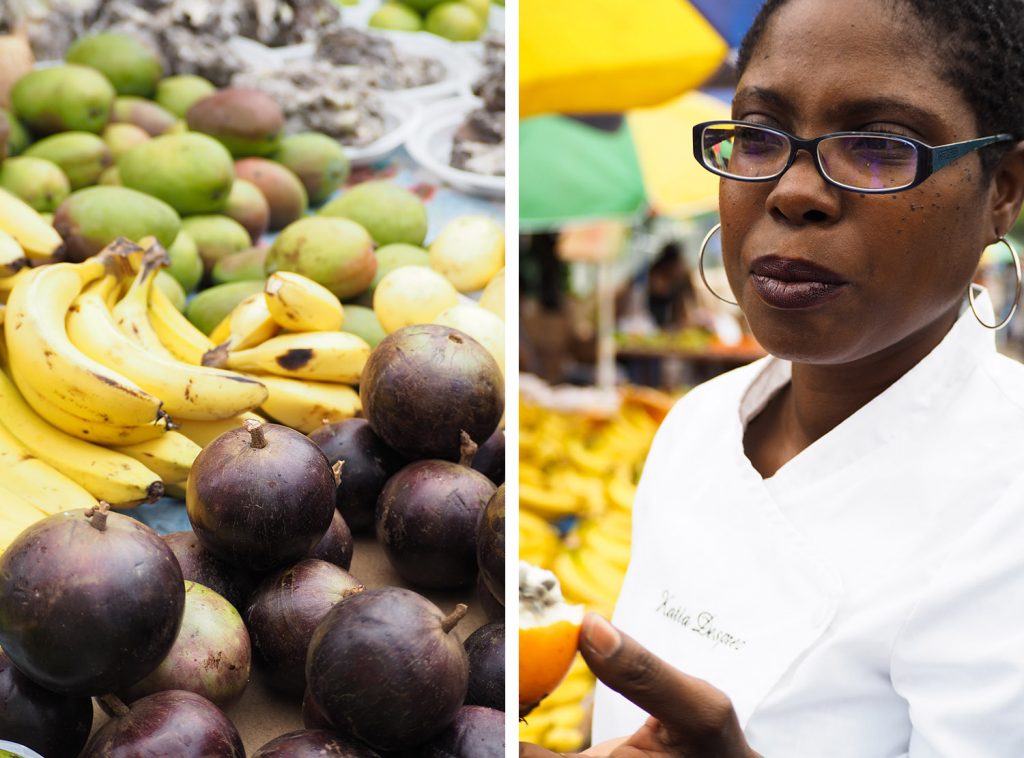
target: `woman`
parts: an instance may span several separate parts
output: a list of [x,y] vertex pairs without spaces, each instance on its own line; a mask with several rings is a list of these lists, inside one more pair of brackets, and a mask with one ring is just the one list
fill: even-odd
[[[633,558],[614,618],[622,633],[592,615],[585,622],[580,649],[600,679],[594,722],[594,755],[876,758],[883,756],[1024,756],[1024,427],[1024,367],[996,354],[990,327],[1000,320],[985,297],[966,298],[981,252],[1011,229],[1024,195],[1024,1],[1006,0],[767,0],[741,49],[732,124],[702,125],[696,131],[700,162],[719,175],[723,256],[733,294],[769,357],[692,390],[671,412],[652,447],[635,503]],[[820,136],[852,131],[869,133],[810,143]],[[521,754],[539,757],[547,752],[527,745]]]

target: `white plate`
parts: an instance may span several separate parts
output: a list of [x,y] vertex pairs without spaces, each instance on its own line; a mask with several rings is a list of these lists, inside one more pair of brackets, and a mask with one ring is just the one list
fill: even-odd
[[357,166],[369,164],[385,156],[409,140],[421,122],[422,109],[418,102],[382,96],[387,130],[381,137],[365,146],[359,147],[343,145],[345,153],[351,164]]
[[425,103],[429,103],[456,95],[461,89],[475,81],[483,71],[482,62],[468,51],[462,48],[460,44],[449,41],[428,32],[408,32],[367,29],[369,34],[382,36],[390,40],[399,54],[433,58],[439,60],[445,69],[446,75],[440,82],[401,90],[388,91],[395,97]]
[[505,177],[482,175],[454,168],[450,164],[450,159],[454,135],[468,113],[481,105],[479,98],[463,98],[443,101],[428,107],[421,114],[421,125],[406,142],[406,148],[413,159],[422,167],[459,191],[494,199],[505,199]]

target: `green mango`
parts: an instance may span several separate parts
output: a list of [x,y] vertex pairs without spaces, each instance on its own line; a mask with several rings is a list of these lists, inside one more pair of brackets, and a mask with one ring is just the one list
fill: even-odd
[[81,38],[75,41],[66,53],[65,61],[94,68],[106,77],[119,95],[151,96],[163,72],[163,66],[156,52],[134,37],[114,32],[106,32]]
[[177,120],[173,115],[154,102],[136,96],[121,96],[116,98],[111,115],[111,121],[115,123],[125,123],[132,124],[142,129],[151,136],[158,136],[167,133],[175,127]]
[[95,69],[84,66],[70,64],[33,70],[18,80],[11,90],[10,98],[15,115],[37,134],[44,134],[72,131],[99,133],[109,121],[116,93],[109,81]]
[[421,245],[426,237],[428,223],[426,207],[421,199],[409,190],[387,181],[371,181],[356,185],[320,209],[319,215],[347,218],[363,226],[371,235],[378,246],[399,243]]
[[49,136],[31,145],[24,151],[23,155],[49,160],[59,166],[69,181],[72,191],[95,184],[105,169],[113,163],[110,151],[105,142],[96,134],[72,131]]
[[205,135],[189,132],[156,137],[128,151],[117,161],[124,185],[162,199],[183,215],[218,213],[223,209],[235,178],[232,160],[228,151],[216,140]]
[[376,347],[387,335],[376,314],[371,308],[358,305],[344,304],[344,320],[342,326],[342,331],[354,334],[360,337],[369,344],[371,348]]
[[247,230],[232,218],[220,215],[189,216],[182,221],[182,228],[196,244],[205,271],[208,275],[218,261],[227,256],[249,248],[252,244]]
[[203,266],[196,242],[183,230],[178,233],[173,243],[167,250],[170,264],[166,271],[177,280],[187,294],[191,292],[200,284],[203,273]]
[[211,279],[215,285],[234,281],[255,280],[262,280],[266,278],[265,269],[265,264],[269,249],[268,245],[251,248],[225,256],[216,262],[212,270]]
[[137,242],[145,236],[153,235],[166,248],[173,243],[181,227],[181,220],[173,208],[158,199],[125,187],[109,186],[97,186],[73,192],[58,208],[54,216],[53,225],[64,239],[69,261],[81,261],[93,255],[119,236]]
[[71,192],[69,181],[59,166],[49,160],[28,156],[21,156],[5,159],[0,166],[0,186],[19,197],[38,212],[53,212]]
[[350,164],[340,143],[324,134],[307,132],[286,136],[282,141],[273,159],[288,168],[299,177],[305,187],[310,205],[320,205],[340,187],[344,184],[350,173]]
[[244,299],[263,290],[265,280],[248,280],[218,285],[202,291],[195,295],[187,305],[185,311],[186,317],[202,332],[209,335],[218,324]]
[[180,312],[184,312],[187,298],[185,291],[181,284],[170,274],[165,270],[161,270],[157,274],[154,284],[160,288],[168,299]]
[[101,136],[110,149],[113,160],[117,161],[120,157],[131,149],[147,141],[152,137],[140,127],[129,123],[110,123],[104,130]]
[[196,75],[184,74],[163,78],[156,85],[155,102],[179,119],[184,119],[188,109],[199,100],[215,92],[217,88],[206,79]]
[[0,108],[0,119],[5,120],[8,126],[7,147],[7,157],[20,155],[31,143],[31,137],[28,131],[22,123],[11,111]]
[[284,116],[280,107],[274,99],[259,90],[242,88],[228,88],[220,90],[197,101],[187,112],[186,119],[189,130],[208,134],[223,143],[235,158],[254,156],[269,156],[277,149],[284,126]]
[[281,231],[273,243],[266,262],[266,270],[268,274],[278,270],[296,272],[321,284],[343,300],[359,294],[369,286],[377,267],[377,262],[373,252],[373,242],[368,232],[358,224],[347,219],[324,217],[306,217],[294,222]]

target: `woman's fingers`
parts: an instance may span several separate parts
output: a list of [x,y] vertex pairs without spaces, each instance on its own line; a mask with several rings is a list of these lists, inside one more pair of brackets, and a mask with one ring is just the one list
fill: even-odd
[[564,754],[556,753],[532,743],[519,742],[519,754],[520,758],[581,758],[576,754]]
[[702,680],[679,671],[615,628],[597,614],[589,613],[584,620],[581,631],[580,649],[589,667],[600,680],[656,718],[660,724],[661,739],[668,745],[676,745],[690,751],[699,749],[714,750],[706,755],[752,755],[748,750],[730,700],[724,693]]

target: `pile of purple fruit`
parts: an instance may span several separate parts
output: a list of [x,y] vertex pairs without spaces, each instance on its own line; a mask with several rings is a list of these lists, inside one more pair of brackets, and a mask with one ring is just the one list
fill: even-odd
[[[423,756],[485,758],[504,755],[504,436],[499,426],[505,405],[500,371],[490,354],[471,338],[448,327],[425,325],[399,330],[380,343],[368,363],[359,389],[366,417],[327,424],[307,436],[286,427],[252,420],[212,441],[196,459],[187,484],[186,510],[193,530],[160,536],[141,522],[105,507],[61,513],[28,527],[0,557],[0,739],[19,743],[50,758],[136,755],[245,756],[241,738],[224,710],[241,698],[255,665],[269,686],[302,707],[305,729],[280,736],[253,753],[260,758],[310,756]],[[462,603],[445,611],[407,586],[367,588],[350,572],[354,533],[375,533],[396,572],[409,587],[428,590],[475,590],[490,621],[460,642],[454,631],[468,609]],[[92,697],[110,718],[94,733]]]

